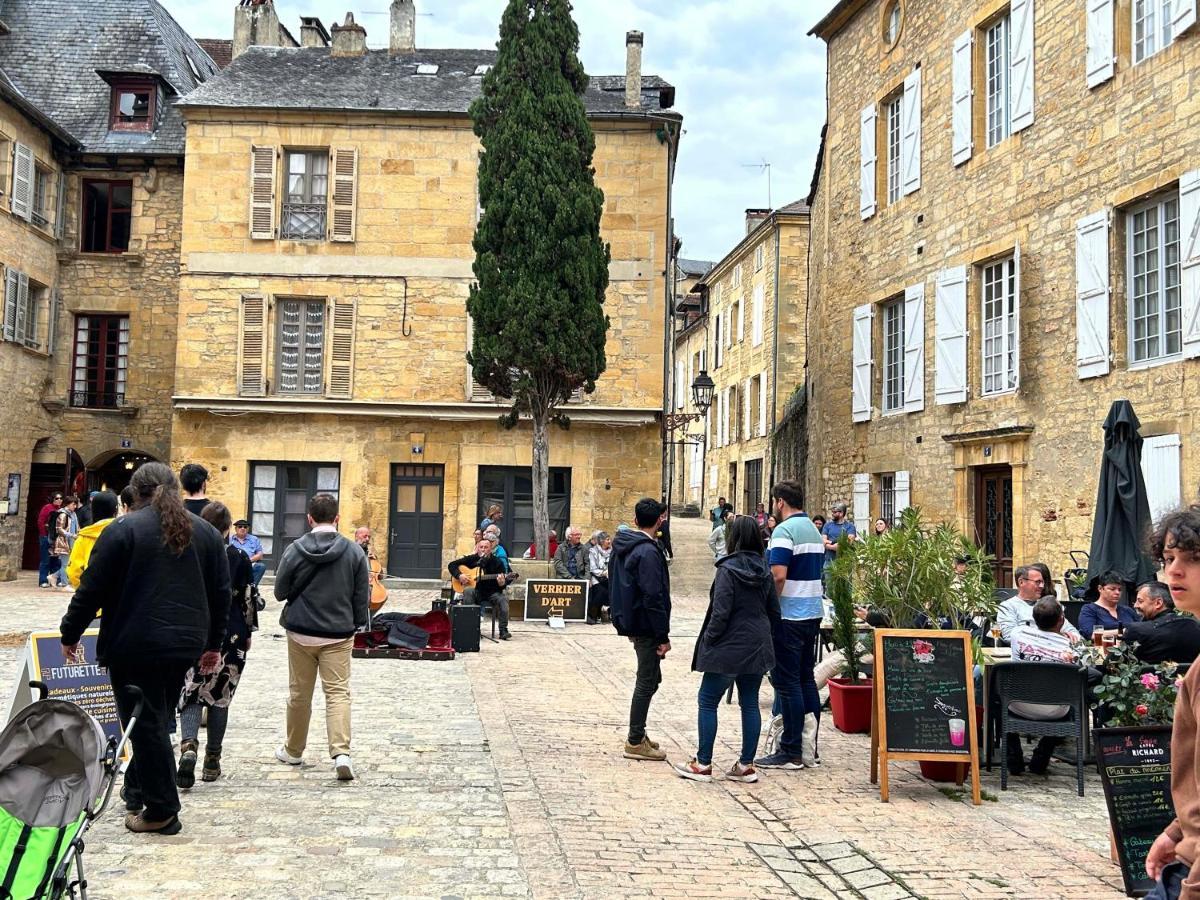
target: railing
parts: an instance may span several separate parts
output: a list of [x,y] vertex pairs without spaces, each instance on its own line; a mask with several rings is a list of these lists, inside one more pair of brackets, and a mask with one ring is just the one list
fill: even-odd
[[281,239],[300,239],[317,240],[324,239],[326,235],[326,203],[284,203],[282,209],[282,218],[280,235]]
[[30,214],[32,224],[40,228],[46,228],[49,223],[48,217],[41,211],[33,209]]
[[78,408],[115,409],[122,406],[124,402],[124,392],[117,392],[71,391],[71,406]]

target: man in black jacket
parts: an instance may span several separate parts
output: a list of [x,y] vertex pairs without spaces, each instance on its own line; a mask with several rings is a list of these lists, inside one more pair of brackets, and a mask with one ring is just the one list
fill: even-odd
[[307,743],[313,690],[319,673],[325,698],[328,746],[338,780],[347,781],[355,778],[350,755],[351,723],[350,672],[354,633],[368,624],[370,588],[367,558],[358,546],[337,532],[339,517],[338,500],[328,493],[318,493],[309,501],[307,510],[310,532],[288,546],[276,570],[275,596],[287,603],[279,619],[288,634],[289,690],[286,743],[276,750],[276,758],[290,765],[300,765]]
[[448,562],[447,568],[457,587],[465,587],[466,577],[474,570],[480,570],[476,588],[466,588],[463,592],[465,603],[494,603],[499,622],[501,640],[510,640],[508,603],[503,591],[508,570],[503,561],[493,553],[497,544],[482,538],[476,545],[474,553]]
[[1200,653],[1200,622],[1190,616],[1182,616],[1176,611],[1169,587],[1164,582],[1152,581],[1139,586],[1134,606],[1144,621],[1126,624],[1122,637],[1125,642],[1136,643],[1134,654],[1141,662],[1156,664],[1161,662],[1192,663]]
[[623,756],[630,759],[663,761],[667,755],[646,734],[646,725],[650,703],[661,682],[661,661],[671,649],[669,637],[671,607],[669,573],[663,552],[656,540],[656,534],[665,517],[666,507],[654,498],[643,498],[635,506],[636,529],[617,530],[609,566],[610,584],[610,610],[613,623],[619,634],[627,636],[634,645],[638,665],[630,712],[629,728]]

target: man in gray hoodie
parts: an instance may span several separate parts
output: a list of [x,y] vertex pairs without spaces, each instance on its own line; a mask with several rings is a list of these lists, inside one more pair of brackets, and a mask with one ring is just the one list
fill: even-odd
[[311,531],[287,547],[276,571],[275,596],[286,603],[279,621],[288,633],[289,690],[286,743],[276,751],[276,758],[290,765],[300,765],[307,742],[313,689],[319,673],[325,698],[329,751],[339,781],[353,780],[354,776],[350,754],[351,720],[350,669],[354,633],[367,625],[370,592],[367,558],[355,544],[337,532],[338,500],[328,493],[318,493],[309,501],[306,513]]

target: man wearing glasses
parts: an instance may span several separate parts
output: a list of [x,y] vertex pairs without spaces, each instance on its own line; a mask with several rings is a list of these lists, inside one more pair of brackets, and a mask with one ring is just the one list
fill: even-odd
[[53,535],[48,535],[47,531],[51,521],[63,504],[64,497],[61,492],[55,492],[47,503],[40,510],[37,521],[40,554],[39,569],[39,588],[57,587],[60,580],[58,573],[60,564],[58,558],[52,555]]
[[[1000,605],[997,616],[997,621],[1001,629],[1003,641],[1007,644],[1011,643],[1014,632],[1020,626],[1033,623],[1033,610],[1036,603],[1041,598],[1044,585],[1043,575],[1037,567],[1031,565],[1017,568],[1014,574],[1017,587],[1017,595],[1006,600]],[[1064,621],[1061,633],[1074,642],[1078,642],[1082,639],[1077,629],[1068,621]]]

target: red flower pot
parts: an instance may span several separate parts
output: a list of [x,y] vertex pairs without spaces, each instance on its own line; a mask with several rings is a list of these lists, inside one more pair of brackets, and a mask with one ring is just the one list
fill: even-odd
[[828,683],[830,694],[830,703],[834,726],[843,733],[869,733],[871,726],[871,706],[873,694],[872,682],[867,678],[855,684],[843,678],[831,678]]
[[921,775],[928,780],[936,782],[958,783],[958,770],[962,763],[938,761],[919,760],[919,766]]

